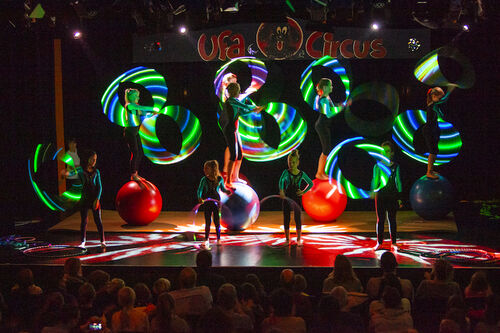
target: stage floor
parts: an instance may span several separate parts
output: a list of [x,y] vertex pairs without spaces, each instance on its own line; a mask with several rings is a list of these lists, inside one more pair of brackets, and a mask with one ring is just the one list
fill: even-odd
[[[220,246],[212,245],[213,266],[220,267],[332,267],[336,256],[342,254],[348,256],[356,268],[374,268],[379,266],[379,259],[383,251],[373,251],[376,244],[374,212],[346,212],[335,222],[327,224],[315,223],[304,213],[303,239],[304,246],[296,246],[294,228],[292,223],[292,245],[286,245],[281,223],[282,213],[274,211],[263,211],[255,224],[243,232],[222,233]],[[89,229],[87,237],[87,253],[79,255],[84,265],[170,267],[194,266],[196,253],[202,249],[204,227],[202,213],[194,219],[190,212],[163,212],[156,221],[147,226],[139,227],[128,227],[115,211],[103,211],[103,220],[108,248],[102,251],[93,222],[89,222]],[[457,267],[490,267],[499,268],[500,251],[458,241],[455,223],[452,219],[437,221],[423,221],[411,211],[398,212],[398,249],[395,253],[401,268],[427,268],[439,257],[445,257]],[[80,215],[76,213],[53,227],[44,236],[43,240],[55,245],[78,246]],[[66,258],[43,258],[27,256],[19,252],[16,256],[1,259],[2,263],[38,265],[61,265]],[[211,233],[211,242],[215,242],[215,234]],[[390,245],[388,239],[385,244],[387,249]]]

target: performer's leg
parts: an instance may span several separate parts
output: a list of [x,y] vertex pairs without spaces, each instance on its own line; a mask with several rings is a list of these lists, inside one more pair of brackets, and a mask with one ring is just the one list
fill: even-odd
[[302,245],[301,234],[301,229],[302,225],[301,220],[301,211],[300,206],[299,204],[299,209],[294,209],[294,218],[296,227],[297,237],[297,243],[299,246]]
[[382,244],[384,240],[384,227],[386,216],[386,208],[385,210],[383,199],[379,197],[381,196],[376,196],[375,199],[375,204],[377,219],[376,232],[377,230],[377,241],[378,245]]
[[243,156],[242,151],[241,141],[239,136],[237,132],[235,132],[236,140],[236,144],[235,149],[236,147],[236,159],[233,167],[233,171],[232,175],[231,182],[238,182],[246,184],[246,182],[239,178],[239,172],[241,167],[242,161]]
[[214,206],[215,206],[213,210],[213,217],[214,225],[216,229],[217,238],[217,242],[219,245],[220,241],[220,236],[221,232],[220,227],[220,213],[218,208],[215,204]]
[[327,155],[326,155],[322,153],[321,154],[318,161],[318,165],[317,172],[315,176],[317,179],[324,180],[328,180],[328,175],[326,175],[325,168],[327,160]]
[[81,220],[80,231],[80,238],[81,242],[80,246],[83,247],[85,246],[86,238],[86,230],[88,222],[88,207],[83,207],[81,208],[80,209]]
[[125,131],[124,133],[124,137],[127,144],[129,148],[131,156],[130,157],[130,167],[131,179],[134,180],[139,180],[138,175],[138,167],[137,169],[138,164],[137,161],[139,153],[138,149],[137,140],[136,136],[132,133]]
[[315,124],[315,129],[319,137],[322,149],[322,153],[320,156],[318,163],[318,167],[316,175],[316,178],[324,180],[328,179],[328,177],[324,169],[325,169],[326,161],[327,157],[331,150],[331,136],[330,129],[331,119],[328,119],[325,115],[321,114]]
[[387,207],[388,217],[389,230],[391,239],[393,245],[396,245],[397,239],[397,224],[396,219],[397,207],[398,205],[397,200],[394,199]]
[[228,170],[228,166],[230,158],[230,151],[228,147],[226,147],[224,155],[224,160],[223,171],[227,176]]
[[226,184],[228,187],[232,188],[231,180],[233,179],[233,172],[235,161],[237,158],[237,147],[235,133],[234,129],[230,128],[226,128],[223,130],[225,141],[226,139],[227,147],[228,151],[229,149],[229,159],[227,167],[227,171]]
[[99,235],[101,244],[104,245],[105,245],[105,240],[103,227],[102,222],[101,213],[101,209],[99,208],[97,209],[92,209],[93,214],[94,222],[96,225]]
[[142,143],[140,139],[140,135],[138,133],[135,137],[137,150],[137,157],[135,160],[135,168],[137,171],[137,173],[144,155],[142,147]]
[[436,158],[436,154],[432,154],[431,152],[428,157],[428,163],[426,176],[429,178],[437,179],[438,177],[436,173],[435,173],[433,169]]
[[283,222],[286,239],[286,242],[289,243],[290,239],[290,230],[289,232],[290,224],[290,204],[285,200],[282,201],[283,217]]
[[205,203],[204,211],[205,221],[205,240],[208,241],[209,239],[210,229],[211,225],[212,213],[212,208],[208,205],[212,203],[210,202],[206,202],[208,203]]

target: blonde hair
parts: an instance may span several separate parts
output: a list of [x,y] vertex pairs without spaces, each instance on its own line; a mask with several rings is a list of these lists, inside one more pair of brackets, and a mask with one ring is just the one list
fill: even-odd
[[232,73],[228,73],[223,76],[223,84],[227,85],[229,84],[229,80],[232,78],[238,79],[236,78],[238,77],[234,74]]
[[316,86],[316,90],[318,94],[321,94],[323,90],[323,89],[331,80],[327,78],[321,78]]
[[139,90],[134,88],[129,88],[125,90],[125,100],[126,104],[130,103],[130,101],[129,96],[133,94],[137,94],[139,96],[140,94]]
[[135,292],[132,288],[128,287],[124,287],[119,290],[118,295],[118,303],[121,308],[120,319],[120,326],[119,331],[128,329],[131,323],[130,312],[134,306],[136,298]]
[[204,172],[207,177],[211,179],[217,179],[220,174],[219,173],[219,165],[217,160],[209,160],[204,163]]
[[290,168],[290,162],[292,158],[297,158],[299,161],[300,159],[299,151],[296,149],[294,150],[288,155],[287,160],[288,165]]
[[429,89],[427,93],[427,105],[433,104],[432,103],[432,95],[437,95],[441,96],[440,98],[444,96],[445,94],[441,87],[435,87],[430,89]]

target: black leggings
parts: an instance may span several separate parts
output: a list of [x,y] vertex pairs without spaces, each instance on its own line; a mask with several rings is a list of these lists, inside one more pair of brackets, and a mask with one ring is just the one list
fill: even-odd
[[396,215],[398,204],[396,196],[386,195],[377,195],[375,199],[375,203],[377,219],[377,239],[379,244],[382,244],[384,239],[384,226],[386,218],[386,212],[389,226],[389,231],[392,242],[394,244],[396,243],[397,235],[397,230]]
[[324,114],[320,114],[315,124],[315,129],[319,137],[322,149],[322,153],[325,155],[328,155],[332,149],[331,136],[331,123],[333,118],[327,118]]
[[425,124],[422,130],[422,133],[427,147],[427,151],[431,154],[433,154],[437,155],[439,152],[438,145],[440,137],[440,130],[438,126],[430,126],[427,124]]
[[141,162],[143,156],[142,145],[138,131],[133,128],[125,128],[124,135],[125,140],[129,148],[131,153],[130,162],[130,170],[131,174],[137,172]]
[[86,239],[86,232],[88,221],[88,210],[91,209],[93,214],[94,221],[98,230],[100,238],[100,241],[103,242],[104,240],[104,234],[101,216],[101,209],[94,209],[88,206],[83,206],[85,207],[80,209],[81,219],[81,224],[80,228],[81,236],[81,242],[84,242]]
[[223,132],[225,140],[230,152],[230,159],[231,161],[235,161],[242,160],[242,151],[241,144],[237,128],[236,128],[232,126],[228,126],[223,129]]
[[300,231],[302,226],[301,221],[301,204],[300,206],[301,199],[297,197],[293,197],[295,198],[291,198],[297,203],[297,206],[292,205],[291,203],[286,200],[282,200],[282,206],[284,221],[283,219],[284,228],[285,230],[289,230],[290,226],[290,213],[293,209],[294,213],[294,218],[297,232],[298,231]]
[[213,221],[216,228],[217,238],[218,239],[220,239],[220,222],[219,211],[218,207],[216,203],[211,201],[208,201],[204,203],[205,226],[205,239],[208,240],[210,232],[212,217],[213,215]]

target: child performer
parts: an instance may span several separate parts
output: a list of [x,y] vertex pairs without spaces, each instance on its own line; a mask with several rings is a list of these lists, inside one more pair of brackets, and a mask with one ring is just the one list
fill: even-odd
[[[298,169],[300,156],[298,150],[293,150],[288,156],[288,169],[284,170],[280,178],[279,182],[280,196],[281,198],[288,197],[294,200],[300,208],[301,206],[301,196],[312,188],[313,184],[310,178],[302,171]],[[283,200],[282,205],[284,220],[284,227],[286,239],[286,244],[289,244],[290,240],[290,231],[289,233],[291,204]],[[301,231],[301,215],[300,210],[294,212],[294,218],[296,226],[297,236],[297,245],[302,246]],[[302,191],[301,187],[301,182],[304,181],[308,184]]]
[[[320,113],[320,114],[315,124],[315,129],[320,139],[322,150],[318,163],[318,168],[315,177],[321,180],[328,180],[328,177],[325,172],[325,168],[328,155],[333,148],[331,140],[330,126],[331,128],[332,119],[335,114],[332,108],[335,106],[329,95],[332,91],[332,81],[327,78],[321,78],[316,87],[318,96],[316,97],[315,102],[314,109]],[[350,101],[343,105],[350,105]],[[342,104],[336,105],[341,106]]]
[[[80,203],[81,224],[80,228],[81,234],[81,243],[78,247],[85,247],[86,239],[86,230],[88,222],[88,210],[92,208],[93,217],[100,236],[101,247],[106,247],[101,217],[101,211],[100,200],[102,189],[100,174],[99,170],[95,167],[97,159],[97,154],[93,151],[89,150],[84,152],[81,156],[81,167],[77,169],[77,174],[82,185],[82,191]],[[69,177],[75,171],[66,173]]]
[[381,146],[384,150],[384,156],[390,160],[388,167],[390,168],[391,174],[385,186],[381,188],[382,184],[382,171],[379,165],[375,164],[373,171],[372,185],[372,195],[375,199],[375,206],[377,218],[377,225],[376,229],[377,233],[377,245],[375,250],[380,250],[382,246],[384,238],[384,227],[386,216],[388,220],[390,236],[392,241],[391,250],[397,250],[397,245],[396,241],[397,237],[397,231],[396,214],[398,207],[402,208],[402,202],[400,199],[402,189],[399,164],[394,161],[394,144],[390,141],[386,141],[381,144]]
[[213,221],[216,229],[217,237],[217,245],[220,245],[220,222],[218,205],[212,201],[204,201],[209,198],[220,201],[219,189],[228,194],[232,193],[225,188],[223,180],[219,173],[219,166],[217,160],[211,160],[204,163],[204,171],[205,175],[201,180],[197,191],[198,201],[204,205],[205,221],[205,241],[204,246],[208,249],[210,248],[209,237],[212,217],[213,215]]
[[260,112],[263,108],[259,106],[247,105],[239,101],[237,98],[240,92],[240,87],[238,83],[230,83],[227,88],[229,97],[224,104],[220,119],[220,122],[226,142],[230,152],[230,157],[227,174],[226,185],[231,188],[233,187],[232,182],[242,182],[239,178],[239,172],[242,160],[242,154],[241,143],[238,131],[239,116],[248,114],[252,112]]
[[427,97],[427,108],[426,106],[427,120],[422,129],[425,142],[429,153],[427,171],[426,175],[428,178],[437,179],[439,175],[434,170],[434,163],[436,159],[436,155],[438,154],[438,144],[440,136],[440,130],[438,124],[438,117],[443,117],[443,113],[440,109],[439,105],[447,101],[450,94],[456,86],[455,84],[449,84],[446,95],[440,87],[435,87],[428,90]]
[[[124,127],[124,136],[131,153],[130,164],[131,180],[138,181],[142,179],[138,174],[138,169],[143,155],[142,146],[139,134],[139,130],[140,126],[133,127]],[[148,113],[158,111],[156,108],[148,106],[142,106],[138,104],[139,98],[139,90],[131,88],[125,90],[125,110],[127,111],[125,114],[127,118],[129,113],[139,116],[146,116]]]
[[[237,77],[236,75],[232,73],[227,73],[229,74],[224,75],[222,83],[223,88],[223,92],[222,96],[223,98],[223,102],[225,102],[229,97],[228,91],[227,90],[227,86],[231,83],[237,83]],[[228,147],[226,147],[224,156],[223,175],[227,180],[228,167],[230,159],[230,151]]]
[[[70,138],[68,141],[68,150],[65,152],[72,158],[74,165],[75,169],[76,168],[80,167],[80,159],[78,155],[77,148],[77,142],[75,138]],[[72,185],[80,183],[79,182],[79,178],[76,172],[71,173],[73,174],[66,176],[67,183],[66,185],[69,189]],[[66,174],[70,174],[72,170],[72,166],[67,165],[66,170]]]

